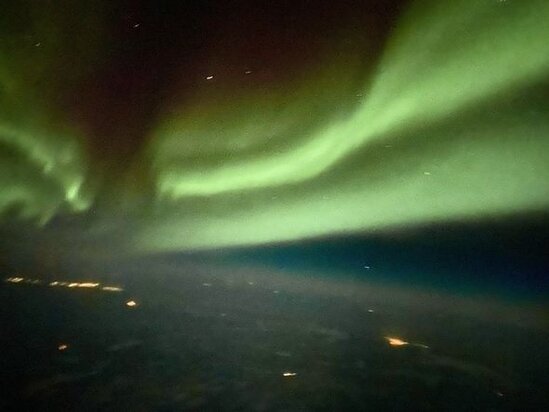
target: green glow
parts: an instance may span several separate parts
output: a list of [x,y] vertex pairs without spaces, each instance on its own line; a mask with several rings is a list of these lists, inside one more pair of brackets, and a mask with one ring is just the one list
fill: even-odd
[[[544,23],[549,17],[549,3],[541,1],[527,3],[513,2],[498,4],[491,1],[461,1],[444,6],[436,2],[420,2],[408,12],[390,42],[369,90],[363,90],[364,102],[344,119],[320,124],[315,131],[305,130],[306,140],[285,141],[287,129],[283,125],[303,117],[303,109],[317,104],[319,95],[296,97],[294,92],[287,95],[287,108],[301,107],[301,111],[290,110],[274,119],[259,116],[253,111],[235,110],[230,132],[223,133],[210,126],[200,130],[177,126],[178,119],[169,123],[171,133],[158,135],[155,161],[158,171],[160,192],[175,198],[273,186],[309,179],[325,171],[360,147],[378,139],[386,139],[430,122],[440,121],[509,90],[532,83],[544,76],[549,66],[549,54],[546,40],[549,36],[549,27]],[[189,167],[173,166],[173,153],[188,150],[187,136],[198,145],[220,140],[234,143],[230,149],[221,144],[212,143],[220,161],[212,163],[209,157],[201,158]],[[255,144],[260,147],[251,157],[248,152],[240,157],[234,136],[246,141],[245,145],[252,145],[253,134],[270,126],[273,130],[269,133],[270,139],[283,139],[284,145],[261,147],[266,132],[258,133]],[[340,63],[339,78],[351,76],[352,70],[344,63]],[[210,125],[218,123],[220,115],[212,110],[209,117]],[[183,122],[193,122],[195,112],[185,115]],[[316,90],[327,86],[315,78]],[[265,106],[261,100],[256,105]]]
[[[155,120],[146,148],[123,176],[112,176],[105,163],[89,164],[84,142],[106,144],[109,137],[129,144],[134,136],[89,136],[83,130],[96,130],[95,123],[112,122],[114,133],[123,133],[131,118],[116,106],[119,90],[105,95],[114,112],[73,123],[79,110],[103,103],[87,95],[72,113],[66,109],[88,85],[105,87],[103,70],[113,58],[108,37],[103,40],[101,16],[110,6],[84,6],[78,2],[62,13],[32,5],[28,30],[18,33],[18,22],[5,19],[0,32],[0,90],[0,216],[16,209],[24,216],[43,222],[68,210],[87,211],[95,195],[102,199],[103,214],[94,215],[90,233],[130,237],[129,247],[147,251],[192,249],[256,244],[406,225],[546,210],[549,204],[549,111],[544,84],[549,74],[549,1],[458,0],[450,2],[420,0],[405,11],[391,33],[378,61],[368,54],[368,27],[359,33],[342,29],[339,37],[321,42],[327,50],[304,70],[301,61],[284,81],[263,80],[223,80],[223,72],[211,79],[186,79],[180,106],[168,100],[164,109],[155,106]],[[80,23],[92,19],[94,30],[89,30]],[[122,215],[123,229],[111,227]],[[152,198],[148,185],[152,179],[154,190]],[[92,186],[102,193],[89,193]]]
[[[0,211],[13,205],[23,206],[22,215],[29,218],[38,218],[43,222],[55,213],[56,209],[64,205],[73,210],[83,210],[90,204],[81,188],[83,183],[86,169],[83,154],[76,141],[62,127],[51,131],[50,120],[42,120],[42,115],[34,113],[27,107],[25,117],[19,119],[0,117],[0,146],[2,146],[0,168]],[[4,109],[9,106],[5,98],[0,106]]]
[[81,142],[82,134],[67,121],[67,116],[53,103],[62,88],[72,85],[75,79],[83,74],[88,63],[94,47],[93,37],[98,33],[74,33],[75,22],[84,14],[94,22],[95,13],[83,7],[77,12],[73,10],[65,15],[44,4],[33,4],[27,15],[31,20],[25,20],[25,27],[20,27],[17,19],[4,18],[0,27],[0,36],[3,40],[0,46],[0,216],[11,208],[23,217],[45,223],[61,209],[69,211],[82,211],[90,205],[91,197],[85,187],[87,162]]
[[[542,1],[525,2],[463,1],[452,2],[420,1],[407,12],[392,36],[372,78],[362,93],[362,101],[344,116],[314,117],[316,124],[288,137],[288,128],[307,115],[318,102],[316,89],[335,86],[329,73],[339,72],[339,79],[350,77],[355,68],[333,58],[340,69],[312,76],[300,90],[292,87],[286,100],[286,109],[268,117],[273,108],[259,99],[235,96],[228,105],[208,109],[209,96],[204,95],[199,110],[186,108],[161,124],[151,146],[160,197],[173,199],[159,203],[156,217],[145,223],[137,244],[145,250],[215,247],[271,242],[344,232],[520,212],[544,209],[549,203],[549,122],[545,100],[527,88],[540,82],[549,72],[549,3]],[[197,110],[204,119],[196,122]]]

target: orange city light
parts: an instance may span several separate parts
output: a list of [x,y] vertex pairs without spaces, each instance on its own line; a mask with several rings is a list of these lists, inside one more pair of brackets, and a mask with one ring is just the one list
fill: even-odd
[[390,337],[385,337],[385,338],[391,346],[401,346],[408,345],[409,343],[398,338]]

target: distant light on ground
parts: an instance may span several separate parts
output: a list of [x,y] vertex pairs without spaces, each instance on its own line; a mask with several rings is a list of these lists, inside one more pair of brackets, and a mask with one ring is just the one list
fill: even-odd
[[410,343],[398,338],[390,337],[385,337],[385,338],[391,346],[402,346],[407,345]]
[[297,373],[293,372],[285,372],[281,375],[283,375],[283,377],[293,377],[297,376]]
[[99,283],[87,282],[79,283],[81,282],[71,282],[73,283],[69,283],[68,286],[70,288],[97,288],[99,285]]
[[68,345],[66,344],[61,344],[58,346],[58,350],[60,351],[64,351],[68,349]]
[[137,302],[134,301],[134,300],[130,300],[126,302],[126,306],[131,307],[135,307],[137,306]]
[[99,286],[99,283],[85,282],[79,284],[79,287],[86,288],[95,288]]
[[403,346],[408,345],[419,348],[425,349],[429,349],[429,346],[426,345],[421,343],[415,343],[413,342],[411,343],[398,338],[392,337],[385,337],[390,346]]
[[13,283],[19,283],[25,280],[21,277],[10,277],[6,279],[6,282]]
[[120,292],[124,290],[123,288],[110,286],[105,286],[101,289],[105,291],[116,292]]
[[[124,290],[123,288],[114,286],[103,286],[98,282],[74,282],[56,281],[52,281],[46,284],[51,287],[81,288],[92,289],[100,289],[104,291],[115,292],[120,292]],[[42,285],[44,282],[38,279],[32,279],[21,277],[9,277],[4,280],[8,283],[38,285]]]

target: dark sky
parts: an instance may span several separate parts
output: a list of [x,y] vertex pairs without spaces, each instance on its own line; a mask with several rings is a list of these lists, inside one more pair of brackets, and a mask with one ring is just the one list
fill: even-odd
[[[159,110],[165,110],[166,101],[175,100],[179,103],[193,97],[197,85],[202,85],[205,74],[215,73],[217,81],[230,88],[270,89],[303,73],[319,62],[321,52],[343,31],[350,31],[349,41],[355,42],[368,53],[364,57],[365,75],[378,57],[384,42],[403,6],[404,1],[347,1],[335,3],[331,1],[160,1],[123,1],[98,3],[100,27],[88,27],[100,31],[99,57],[87,76],[83,76],[75,87],[63,89],[66,110],[71,111],[88,130],[91,148],[98,158],[113,158],[117,160],[108,167],[116,167],[121,159],[125,160],[142,150],[143,143],[155,123]],[[253,76],[245,74],[248,69]]]

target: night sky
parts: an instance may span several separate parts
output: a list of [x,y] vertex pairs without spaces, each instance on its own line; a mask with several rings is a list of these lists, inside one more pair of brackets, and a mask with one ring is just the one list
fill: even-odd
[[7,270],[70,270],[61,263],[71,259],[85,262],[149,256],[215,259],[270,265],[279,269],[314,271],[453,290],[470,291],[483,287],[498,293],[546,299],[548,290],[549,176],[549,4],[546,0],[368,1],[64,1],[55,2],[7,1],[0,16],[0,197],[1,265]]

